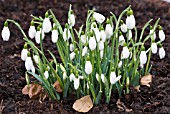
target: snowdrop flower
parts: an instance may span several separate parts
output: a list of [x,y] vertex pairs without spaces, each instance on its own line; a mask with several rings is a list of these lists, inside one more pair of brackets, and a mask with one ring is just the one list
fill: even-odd
[[64,27],[63,37],[64,41],[66,41],[70,39],[71,38],[71,34],[69,29],[65,28]]
[[85,45],[87,40],[86,35],[83,33],[80,38],[83,45]]
[[35,67],[33,65],[31,69],[32,73],[35,73]]
[[160,59],[163,59],[165,56],[165,51],[163,47],[160,47],[159,50],[159,55]]
[[24,62],[26,60],[28,51],[27,48],[27,44],[25,42],[23,50],[21,52],[21,58]]
[[150,28],[150,33],[148,34],[150,34],[154,33],[153,34],[154,41],[156,38],[156,33],[155,32],[153,33],[153,27],[151,25]]
[[151,46],[151,50],[153,54],[156,54],[157,52],[157,44],[156,43],[152,43]]
[[31,25],[28,32],[29,37],[32,39],[34,38],[36,34],[36,30],[34,25],[34,21],[31,21]]
[[116,83],[116,82],[120,80],[121,76],[116,77],[116,73],[112,71],[110,75],[110,82],[112,85]]
[[122,32],[125,33],[127,32],[127,28],[126,24],[123,23],[123,25],[122,23],[120,27]]
[[104,84],[105,82],[105,77],[102,73],[101,75],[101,79]]
[[104,49],[104,42],[102,40],[98,43],[98,47],[100,51]]
[[38,64],[39,59],[38,61],[39,58],[38,55],[34,55],[34,57],[33,57],[35,62]]
[[45,19],[43,21],[43,30],[45,33],[49,33],[52,28],[52,25],[50,21],[48,12],[46,12],[45,15]]
[[161,26],[159,26],[159,37],[161,41],[164,41],[165,39],[165,35],[164,31],[163,31]]
[[130,54],[129,50],[127,46],[124,46],[122,52],[122,59],[127,59],[128,58]]
[[146,64],[147,60],[147,58],[146,51],[141,51],[140,56],[140,63],[142,64]]
[[127,28],[131,30],[132,29],[135,27],[136,22],[134,17],[133,12],[131,9],[129,12],[128,10],[128,15],[126,19],[126,24]]
[[88,48],[85,46],[82,51],[82,56],[85,56],[87,52]]
[[70,44],[70,51],[73,52],[74,50],[74,45],[72,44]]
[[63,80],[65,81],[67,77],[67,76],[66,72],[63,72]]
[[53,43],[56,43],[58,39],[58,32],[56,26],[55,26],[52,31],[51,38]]
[[106,24],[105,31],[106,37],[109,38],[112,36],[113,32],[113,26],[112,28],[111,24]]
[[32,60],[30,56],[30,52],[28,52],[27,55],[27,57],[25,61],[25,67],[27,71],[28,71],[32,70],[33,64]]
[[100,74],[96,73],[96,78],[99,83],[99,75]]
[[120,61],[118,65],[118,68],[121,68],[122,66],[122,61]]
[[101,50],[100,53],[100,57],[102,60],[103,56],[103,50]]
[[94,37],[90,37],[89,42],[89,47],[91,50],[92,51],[96,49],[96,41]]
[[76,52],[72,52],[71,54],[70,52],[70,59],[73,60],[74,59],[76,54],[74,53]]
[[45,78],[48,79],[49,75],[49,73],[50,72],[46,71],[44,73]]
[[75,76],[72,72],[70,75],[70,82],[74,81],[75,80]]
[[95,12],[93,14],[94,19],[99,23],[100,23],[100,24],[104,22],[105,18],[102,14]]
[[80,79],[79,78],[75,78],[74,81],[74,88],[77,90],[79,87],[80,83]]
[[88,75],[92,73],[92,65],[90,61],[88,61],[90,60],[86,61],[85,66],[85,71]]
[[100,40],[100,33],[98,28],[94,28],[93,30],[94,30],[96,41],[99,42]]
[[72,11],[71,12],[71,13],[68,19],[68,21],[69,25],[73,27],[75,24],[75,17]]
[[91,25],[91,31],[95,28],[97,28],[97,26],[96,22],[93,22]]
[[122,47],[125,41],[124,36],[121,34],[119,37],[119,43]]
[[129,41],[132,37],[132,31],[130,29],[128,32],[128,39]]
[[104,30],[101,30],[100,33],[100,37],[104,43],[106,40],[106,35]]
[[[44,31],[38,27],[35,37],[35,40],[37,44],[40,44],[40,40],[41,36],[42,36],[42,40],[43,40],[45,35],[44,36]],[[41,34],[42,34],[42,35],[41,35]]]
[[10,31],[8,27],[8,23],[7,20],[4,24],[4,25],[3,29],[1,33],[3,40],[4,41],[8,41],[10,36]]

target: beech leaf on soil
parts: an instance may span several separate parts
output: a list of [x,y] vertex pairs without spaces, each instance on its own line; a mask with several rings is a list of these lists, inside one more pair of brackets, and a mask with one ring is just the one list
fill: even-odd
[[53,84],[53,86],[59,94],[60,93],[63,91],[58,80]]
[[123,111],[130,112],[134,110],[127,108],[123,102],[122,103],[120,99],[118,99],[117,103],[116,101],[117,107],[119,110],[119,111]]
[[[27,95],[28,95],[29,91],[30,86],[29,88],[28,85],[24,85],[26,86],[22,89],[22,94]],[[31,84],[30,85],[31,87]]]
[[90,95],[87,95],[75,101],[73,105],[73,109],[77,111],[78,112],[82,112],[86,113],[87,112],[93,107],[93,103],[91,99]]
[[152,75],[148,74],[148,75],[143,76],[140,81],[141,86],[142,85],[145,85],[149,87],[150,87],[150,83],[152,82]]

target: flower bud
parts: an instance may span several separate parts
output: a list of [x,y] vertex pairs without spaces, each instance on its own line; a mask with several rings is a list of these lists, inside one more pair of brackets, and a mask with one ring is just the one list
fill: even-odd
[[80,82],[79,78],[75,78],[74,83],[74,88],[77,90],[79,88]]
[[49,73],[50,72],[46,71],[44,73],[45,78],[48,79],[49,75]]
[[73,60],[74,59],[76,54],[74,53],[76,52],[72,52],[71,54],[70,52],[70,59]]
[[34,55],[34,57],[33,57],[35,62],[38,64],[39,59],[38,61],[39,58],[38,55]]
[[63,33],[63,37],[64,41],[66,41],[70,39],[71,38],[71,34],[69,29],[65,28]]
[[27,56],[26,60],[25,61],[25,67],[27,71],[28,71],[32,70],[33,64],[32,60],[30,56]]
[[98,43],[98,47],[100,51],[104,49],[104,43],[105,42],[101,41]]
[[36,30],[34,25],[34,21],[31,21],[31,25],[28,32],[29,37],[32,39],[34,38],[36,34]]
[[52,30],[51,38],[53,43],[56,43],[58,39],[58,31],[54,29],[55,30]]
[[119,43],[122,47],[125,41],[124,37],[125,36],[121,35],[119,37]]
[[4,41],[8,41],[10,36],[10,29],[9,31],[7,20],[4,24],[4,25],[3,29],[1,33],[3,40]]
[[159,48],[159,55],[160,59],[163,59],[165,56],[165,51],[163,47]]
[[157,52],[157,44],[156,43],[152,43],[151,46],[151,50],[153,54],[156,54]]
[[106,40],[106,35],[104,30],[101,30],[100,33],[100,37],[104,43]]
[[120,80],[121,76],[116,77],[116,73],[115,72],[111,72],[110,77],[110,82],[112,85],[116,83],[116,82]]
[[68,21],[69,25],[73,27],[75,24],[75,18],[74,14],[71,14],[69,18],[68,17]]
[[140,56],[140,63],[142,64],[146,64],[147,60],[147,58],[146,51],[141,51]]
[[89,42],[89,47],[91,50],[92,51],[96,49],[96,41],[94,37],[90,37]]
[[[131,30],[132,29],[135,27],[136,23],[135,18],[133,14],[133,10],[132,13],[129,14],[126,19],[126,24],[127,28]],[[129,12],[130,12],[130,11],[129,10]]]
[[113,32],[113,28],[110,24],[106,24],[105,31],[106,37],[109,38],[112,36]]
[[86,61],[85,66],[85,71],[88,75],[92,73],[92,65],[90,61]]
[[127,59],[129,57],[130,53],[128,48],[126,47],[128,46],[124,46],[122,52],[122,59]]
[[126,24],[123,23],[120,27],[122,32],[125,33],[127,32],[127,28]]
[[21,52],[21,58],[24,62],[26,60],[28,51],[26,47],[26,49],[24,48]]
[[165,34],[163,30],[159,30],[159,37],[161,41],[164,41],[165,39]]
[[85,46],[82,51],[82,56],[85,56],[87,52],[88,48]]
[[75,76],[72,72],[70,75],[70,82],[74,81],[75,80]]
[[[45,35],[44,36],[44,31],[41,29],[40,29],[36,32],[35,39],[36,43],[39,44],[40,44],[40,40],[41,36],[42,36],[42,40],[43,40]],[[41,34],[42,34],[42,35],[41,35]]]
[[118,65],[118,68],[121,68],[122,66],[122,61],[120,61]]
[[45,33],[49,33],[52,28],[52,24],[51,23],[49,17],[45,17],[45,19],[43,21],[43,30]]

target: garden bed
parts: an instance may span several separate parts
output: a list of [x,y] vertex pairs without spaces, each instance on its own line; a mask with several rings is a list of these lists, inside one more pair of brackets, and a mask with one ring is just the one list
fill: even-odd
[[[166,39],[163,43],[166,53],[165,59],[160,60],[158,55],[152,57],[151,62],[153,66],[151,73],[153,76],[153,80],[150,87],[141,86],[141,92],[137,93],[132,89],[133,93],[123,97],[122,100],[129,109],[130,107],[133,111],[130,113],[168,113],[170,110],[170,103],[169,105],[170,97],[170,50],[169,52],[170,44],[170,3],[165,2],[157,0],[129,0],[126,2],[123,0],[116,1],[110,0],[102,0],[104,1],[96,0],[91,1],[85,0],[84,1],[78,0],[68,0],[66,3],[61,0],[55,0],[51,1],[47,0],[39,0],[38,2],[33,0],[14,0],[0,0],[0,30],[2,30],[3,24],[6,19],[9,18],[13,19],[19,22],[27,34],[27,32],[30,25],[31,17],[29,19],[28,16],[32,14],[36,16],[43,16],[46,10],[51,8],[62,25],[67,21],[67,15],[69,4],[73,4],[73,9],[76,15],[76,28],[80,27],[82,23],[85,23],[86,16],[87,14],[87,10],[93,8],[100,12],[106,16],[110,16],[109,12],[112,11],[117,16],[127,7],[131,4],[137,21],[137,28],[140,30],[148,20],[152,18],[155,22],[157,18],[161,17],[160,24],[164,29],[166,35]],[[0,43],[0,85],[0,100],[2,103],[0,106],[1,109],[4,105],[3,114],[18,113],[57,113],[77,113],[72,109],[72,105],[77,98],[72,95],[66,99],[65,99],[60,102],[56,101],[51,101],[45,100],[44,102],[40,102],[37,100],[32,100],[27,96],[23,95],[21,91],[26,84],[25,77],[25,71],[24,62],[20,58],[20,53],[23,47],[24,41],[20,32],[16,27],[10,24],[11,36],[9,42],[3,42],[1,38]],[[121,111],[117,108],[116,103],[118,98],[116,95],[112,95],[112,98],[110,104],[105,104],[103,99],[100,105],[94,106],[89,113],[95,113],[99,112],[104,113],[120,113]],[[46,49],[54,50],[52,51],[57,55],[55,45],[52,45],[51,38],[47,34],[44,45]]]

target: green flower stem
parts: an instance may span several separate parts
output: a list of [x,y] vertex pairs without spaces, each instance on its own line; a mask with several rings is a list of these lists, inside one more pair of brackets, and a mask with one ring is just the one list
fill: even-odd
[[[42,53],[44,54],[43,46],[42,41],[42,30],[41,28],[40,39],[40,48]],[[44,58],[41,59],[43,59],[43,63],[46,64],[46,60],[45,62]]]
[[111,96],[112,89],[113,85],[111,83],[110,86],[108,94],[106,98],[106,103],[109,104]]
[[148,71],[150,61],[152,50],[151,52],[151,48],[148,55],[148,59],[145,71],[145,75],[148,75],[149,72]]

